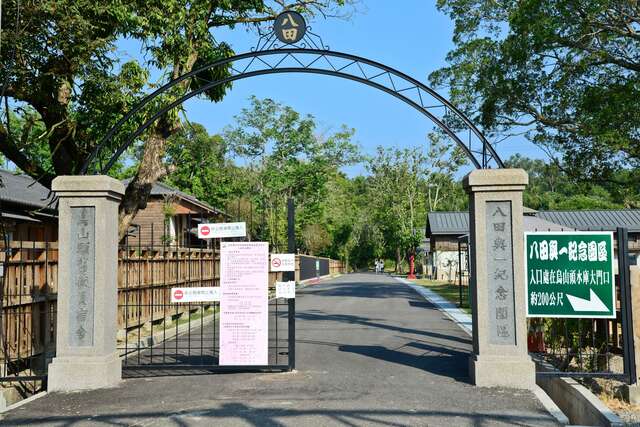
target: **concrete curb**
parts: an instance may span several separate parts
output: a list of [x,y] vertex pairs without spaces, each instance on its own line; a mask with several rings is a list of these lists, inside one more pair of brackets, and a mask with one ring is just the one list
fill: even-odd
[[[472,336],[472,320],[470,315],[459,308],[448,300],[442,297],[433,291],[402,278],[394,277],[398,281],[408,286],[428,301],[435,305],[440,311],[448,317],[470,336]],[[545,391],[544,389],[537,385],[532,391],[548,413],[562,425],[569,425],[570,421],[569,419],[560,408]]]
[[537,385],[532,391],[541,403],[550,414],[561,424],[566,426],[570,424],[570,420],[565,414],[551,398],[545,391],[544,389]]
[[410,287],[424,298],[433,304],[448,317],[452,320],[471,337],[472,335],[472,323],[471,316],[446,299],[434,292],[422,286],[413,284],[413,283],[405,279],[397,277],[393,278]]
[[[540,387],[550,396],[555,400],[562,409],[571,419],[573,423],[584,425],[594,425],[612,427],[621,427],[626,424],[595,395],[587,388],[572,378],[567,377],[549,376],[538,375],[536,380]],[[538,371],[555,371],[554,367],[548,363],[534,358]]]
[[[34,395],[19,401],[11,405],[9,405],[1,409],[0,408],[0,413],[1,414],[3,414],[12,410],[20,407],[28,403],[45,396],[48,394],[47,391],[43,391],[38,393]],[[0,415],[0,420],[3,417]]]
[[337,273],[339,274],[321,276],[318,278],[312,278],[297,282],[298,287],[297,285],[296,289],[303,289],[312,285],[313,285],[342,276],[342,275],[346,273]]

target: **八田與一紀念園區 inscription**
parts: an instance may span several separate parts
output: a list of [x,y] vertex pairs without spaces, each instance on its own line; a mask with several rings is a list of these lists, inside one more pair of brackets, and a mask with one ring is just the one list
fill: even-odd
[[489,340],[490,344],[507,345],[515,344],[514,293],[513,260],[512,223],[511,203],[507,200],[497,202],[487,202],[486,209],[486,244],[488,284],[488,314]]
[[71,207],[71,216],[70,233],[71,237],[70,248],[70,266],[69,325],[69,345],[73,347],[85,347],[93,345],[94,335],[93,319],[94,315],[95,265],[95,207]]

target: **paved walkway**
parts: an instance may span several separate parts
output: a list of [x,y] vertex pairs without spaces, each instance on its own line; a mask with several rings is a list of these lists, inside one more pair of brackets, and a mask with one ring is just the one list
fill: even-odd
[[492,426],[496,425],[545,426],[556,425],[531,393],[511,390],[478,388],[468,384],[467,357],[471,344],[468,335],[409,287],[387,276],[368,274],[352,274],[301,290],[297,301],[298,317],[297,372],[280,374],[251,374],[201,375],[128,379],[117,389],[71,394],[51,394],[10,412],[0,424],[42,426],[128,425],[149,426],[366,426]]

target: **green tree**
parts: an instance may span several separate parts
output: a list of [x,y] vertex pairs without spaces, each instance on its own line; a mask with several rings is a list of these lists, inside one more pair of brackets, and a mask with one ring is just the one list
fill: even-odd
[[243,172],[227,158],[227,148],[222,137],[218,135],[210,136],[202,124],[193,123],[186,125],[176,134],[169,138],[165,163],[173,166],[172,170],[165,180],[170,184],[218,208],[224,208],[232,198],[242,193],[246,184],[242,178]]
[[370,207],[371,193],[368,188],[369,178],[360,175],[350,179],[343,173],[339,172],[332,175],[327,185],[327,195],[321,223],[325,225],[330,237],[330,246],[321,254],[335,259],[342,259],[346,264],[356,269],[367,266],[368,262],[374,258],[382,256],[384,251],[383,247],[384,241],[379,229],[374,222]]
[[626,198],[637,205],[640,158],[640,39],[640,5],[639,1],[617,0],[579,1],[567,0],[548,1],[534,0],[507,2],[483,0],[438,0],[437,6],[455,21],[454,40],[455,48],[446,56],[450,65],[431,74],[430,79],[435,86],[449,86],[451,99],[465,110],[488,132],[499,134],[525,133],[530,140],[563,157],[564,168],[571,177],[595,180],[601,183],[612,182],[627,189]]
[[424,217],[424,185],[427,172],[427,158],[421,148],[391,149],[378,148],[377,154],[369,160],[367,167],[371,175],[370,188],[371,199],[370,203],[375,212],[375,220],[384,237],[385,245],[387,251],[386,256],[396,258],[396,271],[400,273],[401,263],[405,256],[406,251],[412,252],[419,245],[422,238],[421,227]]
[[[335,16],[343,13],[341,7],[350,0],[234,0],[221,2],[208,0],[127,1],[50,0],[28,1],[11,0],[3,5],[2,26],[2,61],[0,65],[0,92],[5,112],[0,128],[0,151],[19,168],[49,188],[54,176],[76,174],[108,129],[141,98],[146,90],[187,73],[196,67],[233,54],[231,46],[215,39],[214,33],[217,29],[241,24],[258,25],[272,21],[283,9],[293,9],[308,15]],[[144,208],[153,183],[171,171],[172,167],[164,162],[168,139],[183,127],[177,109],[159,119],[139,140],[139,165],[121,203],[120,216],[120,232],[122,236],[139,209]],[[140,42],[146,63],[133,61],[121,62],[115,53],[117,41],[125,38]],[[9,110],[24,117],[26,123],[33,119],[45,130],[35,139],[30,132],[21,132],[21,139],[12,127]],[[157,101],[164,105],[202,84],[200,79],[186,79]],[[214,101],[221,100],[229,86],[218,86],[203,93],[202,97]],[[229,69],[211,69],[204,79],[213,80],[228,75]],[[127,126],[134,127],[154,111],[155,103]],[[122,136],[116,135],[104,153],[112,153]],[[151,67],[159,71],[160,81],[149,81]]]
[[440,134],[433,133],[428,135],[428,149],[421,148],[387,149],[379,147],[376,155],[369,159],[367,168],[371,176],[368,182],[370,196],[367,201],[367,206],[373,213],[373,220],[384,238],[384,256],[395,259],[396,271],[400,272],[403,261],[407,256],[415,253],[423,238],[423,229],[428,211],[460,208],[465,206],[467,198],[456,178],[457,171],[466,163],[464,154]]
[[[329,179],[341,166],[357,161],[358,149],[351,141],[354,131],[343,126],[339,131],[326,135],[317,135],[313,116],[302,116],[290,107],[282,105],[270,99],[260,100],[252,96],[250,108],[244,108],[236,118],[236,125],[227,127],[223,136],[230,151],[246,164],[243,174],[249,182],[247,186],[247,195],[253,198],[260,215],[264,220],[262,237],[266,239],[278,250],[284,249],[286,238],[286,206],[288,198],[294,198],[296,203],[296,235],[300,238],[308,226],[318,224],[323,215]],[[300,239],[299,246],[304,250],[311,251],[308,239]],[[320,249],[314,242],[314,250]]]
[[523,168],[529,175],[529,183],[524,193],[524,205],[537,210],[569,210],[592,209],[610,209],[625,207],[617,201],[615,196],[604,186],[588,182],[577,182],[569,176],[555,162],[547,163],[540,159],[531,159],[518,155],[514,155],[505,162],[508,167]]
[[427,152],[425,170],[427,211],[458,210],[465,209],[468,203],[468,198],[462,188],[460,181],[456,176],[461,167],[467,163],[467,157],[458,146],[454,145],[450,139],[438,133],[431,133],[427,136],[429,143],[429,148]]

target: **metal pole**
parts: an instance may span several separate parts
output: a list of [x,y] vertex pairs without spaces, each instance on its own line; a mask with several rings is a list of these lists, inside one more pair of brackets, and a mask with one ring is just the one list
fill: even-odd
[[[289,371],[293,371],[295,368],[295,341],[296,337],[295,332],[295,299],[288,299],[288,367]],[[293,198],[288,198],[287,203],[288,233],[288,252],[295,254],[296,252],[295,227],[295,207]],[[293,272],[286,272],[286,280],[295,280],[295,271]]]
[[624,370],[628,384],[635,384],[637,380],[635,361],[635,351],[633,325],[630,278],[628,247],[628,229],[619,227],[616,231],[618,248],[618,260],[619,280],[621,295],[621,313],[624,357]]
[[461,253],[461,241],[459,237],[458,242],[458,275],[459,281],[458,279],[459,285],[459,307],[462,307],[462,302],[463,304],[462,297],[463,292],[462,289],[462,267],[461,260],[462,262]]
[[[296,253],[295,228],[295,207],[293,198],[288,198],[287,203],[287,208],[288,230],[288,246],[287,244],[288,253]],[[289,280],[294,280],[290,276]],[[292,272],[288,272],[289,275]]]

